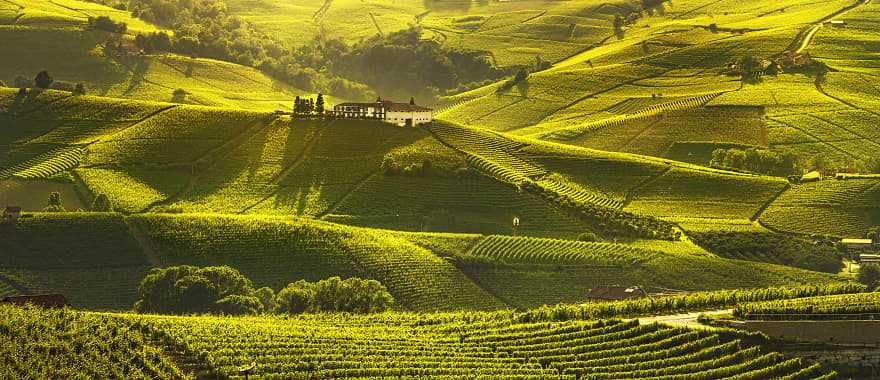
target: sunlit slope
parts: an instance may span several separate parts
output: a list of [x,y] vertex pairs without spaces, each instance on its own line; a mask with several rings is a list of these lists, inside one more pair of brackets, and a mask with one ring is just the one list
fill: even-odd
[[785,181],[777,178],[735,173],[642,156],[599,151],[530,139],[512,137],[471,128],[437,123],[431,130],[441,140],[477,159],[489,162],[498,179],[521,185],[527,182],[537,183],[557,194],[606,207],[672,220],[684,217],[724,219],[749,219],[777,194],[787,186]]
[[880,225],[880,178],[866,179],[830,180],[796,185],[782,194],[761,216],[760,221],[768,227],[787,232],[862,238],[874,226]]
[[[305,92],[273,79],[252,68],[220,61],[186,57],[170,54],[161,55],[157,54],[117,56],[106,54],[103,47],[113,35],[88,28],[88,17],[106,15],[118,22],[126,22],[130,39],[137,32],[157,31],[155,27],[133,18],[128,13],[99,5],[75,0],[53,2],[46,0],[13,1],[0,4],[0,40],[8,57],[0,62],[0,80],[11,85],[16,75],[32,79],[39,70],[48,70],[56,80],[85,84],[88,93],[116,97],[266,110],[287,109],[291,107],[293,97]],[[178,89],[186,91],[188,95],[175,97],[173,93]]]
[[[511,221],[516,215],[524,219],[519,232],[538,236],[575,237],[589,228],[584,223],[546,204],[541,198],[505,186],[468,168],[463,155],[446,147],[421,129],[406,129],[371,121],[275,119],[273,114],[162,103],[133,102],[48,91],[19,96],[13,89],[3,93],[3,132],[2,178],[51,178],[73,173],[76,181],[87,189],[84,204],[99,194],[108,195],[115,210],[126,212],[159,211],[313,216],[360,226],[378,226],[403,230],[496,233],[511,233]],[[426,161],[432,168],[421,170]]]
[[140,280],[153,267],[176,265],[230,265],[261,285],[278,289],[301,278],[314,281],[333,276],[372,278],[384,283],[395,298],[397,308],[409,310],[494,309],[509,307],[531,307],[562,302],[581,303],[590,288],[614,284],[647,286],[650,291],[667,289],[698,290],[763,287],[774,285],[815,284],[837,280],[829,274],[748,261],[727,260],[707,253],[678,248],[689,243],[635,245],[493,235],[414,233],[352,227],[308,219],[210,214],[145,214],[130,216],[95,213],[38,214],[21,220],[0,243],[0,249],[9,253],[0,257],[0,290],[3,294],[61,292],[78,308],[127,310],[132,306]]
[[519,315],[445,313],[439,314],[388,313],[374,316],[350,316],[322,315],[287,318],[259,317],[235,318],[138,316],[132,315],[112,316],[128,322],[145,326],[160,336],[169,336],[194,359],[201,358],[218,376],[235,376],[239,369],[258,359],[252,376],[293,378],[312,377],[327,379],[366,377],[373,378],[441,378],[474,379],[489,378],[518,379],[637,378],[768,378],[825,379],[834,375],[821,366],[798,358],[788,358],[734,335],[649,324],[641,325],[636,321],[520,320]]
[[606,2],[593,0],[573,2],[534,0],[508,2],[488,1],[415,1],[376,0],[278,1],[228,0],[230,13],[241,17],[274,36],[298,46],[314,38],[338,38],[350,43],[374,36],[387,34],[415,25],[421,26],[427,38],[437,40],[449,48],[487,51],[493,63],[501,67],[534,64],[537,55],[546,61],[555,62],[573,55],[610,38],[613,34],[613,17],[620,12],[627,13],[636,8],[632,3],[621,1]]
[[[716,147],[743,146],[767,147],[804,156],[823,155],[840,162],[875,159],[877,137],[870,127],[876,116],[871,110],[876,89],[871,86],[871,54],[860,52],[854,46],[869,46],[874,39],[875,5],[846,1],[814,3],[803,1],[737,3],[732,1],[689,1],[667,3],[665,13],[645,17],[625,29],[622,35],[540,72],[532,73],[528,79],[502,92],[497,84],[461,94],[449,99],[455,105],[442,111],[438,117],[463,124],[594,148],[660,156],[706,164],[706,152]],[[796,49],[813,54],[839,71],[830,72],[818,86],[814,76],[792,73],[775,76],[765,75],[759,83],[742,85],[738,77],[723,76],[725,63],[749,54],[768,59]],[[829,26],[828,21],[837,17],[849,21],[843,29]],[[823,22],[827,23],[814,34],[807,33]],[[709,24],[717,24],[717,32],[710,31]]]

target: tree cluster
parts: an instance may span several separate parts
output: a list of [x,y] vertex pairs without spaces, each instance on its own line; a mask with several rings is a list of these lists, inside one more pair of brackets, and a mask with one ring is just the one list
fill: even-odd
[[777,234],[754,232],[693,232],[688,235],[699,245],[723,257],[775,263],[811,270],[832,273],[838,273],[843,266],[842,259],[832,244],[816,243],[808,242],[798,238]]
[[780,153],[765,149],[751,148],[742,149],[736,148],[721,148],[713,150],[710,166],[729,168],[776,176],[786,176],[801,173],[802,169],[796,156],[790,153]]
[[323,94],[319,93],[316,99],[308,98],[301,98],[297,95],[294,101],[293,110],[294,115],[301,116],[323,116],[325,112],[325,106]]
[[124,34],[127,30],[127,25],[123,22],[116,22],[112,20],[109,16],[99,16],[97,17],[90,17],[88,20],[88,25],[95,29],[113,33]]
[[[441,91],[456,88],[470,83],[499,78],[505,74],[504,70],[497,69],[482,52],[445,49],[439,42],[421,39],[421,30],[417,27],[368,39],[351,46],[340,40],[318,37],[295,49],[255,28],[239,18],[228,14],[225,1],[183,0],[130,0],[126,7],[134,16],[166,27],[174,31],[173,37],[161,32],[139,36],[139,46],[148,51],[171,51],[179,54],[220,59],[254,67],[304,90],[328,93],[354,100],[365,100],[375,97],[376,91],[391,97],[403,97],[415,94],[423,100],[430,101]],[[113,0],[97,0],[114,5],[120,4]]]
[[354,278],[342,279],[334,277],[313,283],[302,280],[290,284],[276,294],[270,287],[255,289],[251,281],[235,269],[227,266],[199,267],[185,265],[165,268],[154,268],[141,282],[134,307],[135,311],[142,313],[180,314],[209,313],[232,315],[249,315],[261,313],[274,313],[297,314],[307,312],[338,312],[367,313],[380,312],[390,308],[395,300],[379,281]]
[[384,285],[374,280],[366,280],[353,277],[343,280],[339,277],[332,277],[314,283],[302,280],[290,284],[276,294],[276,311],[280,313],[297,314],[308,312],[336,312],[369,313],[381,312],[389,309],[395,301]]

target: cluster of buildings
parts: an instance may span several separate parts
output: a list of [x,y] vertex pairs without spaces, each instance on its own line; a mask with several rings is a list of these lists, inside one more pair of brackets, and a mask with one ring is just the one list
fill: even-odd
[[880,231],[873,233],[868,233],[865,239],[857,238],[852,238],[842,239],[841,243],[848,248],[846,249],[859,251],[859,261],[861,265],[874,264],[880,264]]
[[395,103],[395,102],[378,98],[376,102],[368,103],[342,103],[335,105],[329,115],[337,118],[356,119],[366,119],[379,120],[401,126],[408,127],[412,127],[432,121],[433,113],[432,109],[416,105],[414,99],[407,103]]

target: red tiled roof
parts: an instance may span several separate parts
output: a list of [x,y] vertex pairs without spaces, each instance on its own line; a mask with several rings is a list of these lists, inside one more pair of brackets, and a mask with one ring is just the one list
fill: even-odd
[[13,206],[6,206],[5,211],[6,212],[8,213],[13,212],[21,212],[21,207]]
[[406,103],[391,103],[387,105],[389,111],[404,112],[423,112],[432,111],[431,109],[424,107],[412,104]]
[[30,304],[37,306],[48,308],[58,308],[68,306],[70,305],[65,297],[61,294],[44,294],[40,295],[9,296],[2,299],[0,303],[8,303],[21,306]]

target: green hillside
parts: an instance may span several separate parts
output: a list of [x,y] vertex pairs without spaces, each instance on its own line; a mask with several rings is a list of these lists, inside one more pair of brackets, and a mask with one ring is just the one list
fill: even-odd
[[[389,313],[373,316],[318,315],[287,318],[267,317],[168,317],[39,310],[1,306],[0,323],[7,327],[0,331],[0,338],[25,345],[26,351],[15,351],[12,345],[2,345],[4,364],[0,372],[8,377],[23,377],[115,374],[129,378],[238,377],[242,368],[250,368],[248,376],[262,378],[389,378],[481,378],[485,377],[518,379],[529,378],[558,379],[681,376],[698,379],[731,378],[769,378],[826,379],[834,377],[834,372],[799,358],[786,358],[761,346],[764,342],[749,336],[610,320],[525,321],[511,314],[425,314]],[[43,343],[38,346],[24,343],[37,338]]]
[[10,253],[0,257],[0,281],[9,293],[63,292],[77,308],[127,310],[132,306],[140,279],[153,267],[179,265],[228,265],[238,269],[258,285],[278,289],[300,279],[315,281],[332,276],[374,278],[386,285],[401,309],[417,310],[496,309],[508,307],[532,307],[563,302],[584,302],[588,289],[611,284],[640,285],[653,289],[708,290],[825,283],[838,280],[835,276],[777,265],[725,259],[706,253],[697,254],[661,246],[645,248],[625,244],[593,243],[524,237],[413,233],[351,227],[308,219],[210,214],[145,214],[126,217],[116,214],[86,213],[39,213],[19,221],[0,243],[0,249]]
[[[858,166],[877,159],[877,137],[872,131],[876,89],[872,85],[871,57],[853,46],[868,46],[876,40],[875,4],[869,2],[833,1],[818,3],[803,1],[751,1],[747,7],[728,1],[690,1],[667,4],[665,12],[649,15],[623,28],[620,36],[554,65],[550,69],[533,73],[507,91],[498,84],[450,97],[453,106],[442,110],[440,118],[458,123],[593,148],[668,157],[707,165],[712,147],[746,146],[763,147],[809,159],[819,156],[836,167]],[[817,81],[815,75],[792,66],[776,76],[764,75],[757,83],[743,84],[737,76],[724,76],[725,64],[750,54],[765,59],[781,57],[784,52],[806,53],[829,65],[832,70]],[[831,27],[831,19],[847,22],[844,27]]]
[[[113,55],[104,47],[115,38],[114,34],[91,28],[88,23],[88,17],[107,16],[117,22],[128,24],[128,36],[121,36],[123,40],[132,38],[137,33],[155,32],[159,29],[136,18],[128,12],[79,0],[65,0],[57,1],[39,0],[27,1],[11,0],[0,4],[0,40],[5,54],[16,59],[4,59],[0,64],[0,79],[11,86],[16,76],[33,78],[39,70],[47,70],[59,81],[84,84],[89,94],[115,97],[263,110],[289,109],[295,96],[307,93],[269,77],[255,69],[226,62],[167,54]],[[183,97],[173,95],[178,88],[187,92]]]

